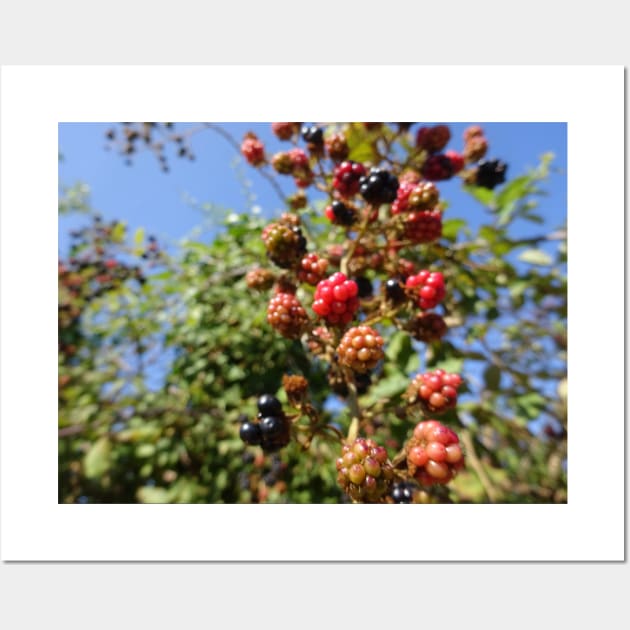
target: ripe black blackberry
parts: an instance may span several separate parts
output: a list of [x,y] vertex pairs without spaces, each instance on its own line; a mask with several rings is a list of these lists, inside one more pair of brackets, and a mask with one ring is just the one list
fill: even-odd
[[357,212],[352,208],[347,206],[342,202],[338,200],[334,200],[326,209],[325,214],[333,223],[345,226],[351,226],[357,221]]
[[497,186],[505,182],[506,176],[507,164],[499,160],[486,160],[479,162],[475,179],[476,185],[492,190]]
[[280,401],[273,395],[265,393],[258,398],[257,403],[258,410],[262,416],[268,416],[279,415],[283,413]]
[[261,435],[261,443],[262,447],[265,452],[274,452],[287,445],[290,439],[290,425],[288,419],[283,415],[267,416],[262,418],[259,424]]
[[394,482],[390,494],[395,504],[405,504],[413,503],[414,493],[416,487],[414,484],[404,481]]
[[388,171],[380,168],[372,168],[368,174],[360,179],[359,184],[359,192],[366,201],[373,204],[392,203],[396,198],[397,192],[399,185],[398,179]]
[[323,133],[323,129],[315,125],[311,126],[307,125],[303,125],[301,132],[301,135],[303,140],[310,145],[319,146],[319,147],[323,146],[324,140]]
[[354,278],[354,279],[358,287],[358,297],[363,298],[367,298],[373,296],[373,286],[371,280],[366,277],[362,276]]
[[391,278],[386,281],[385,286],[385,291],[387,299],[393,303],[398,304],[405,300],[406,296],[404,289],[400,281],[394,278]]
[[258,424],[246,421],[241,424],[240,431],[240,437],[246,444],[251,445],[260,445],[262,441],[262,435],[261,428]]

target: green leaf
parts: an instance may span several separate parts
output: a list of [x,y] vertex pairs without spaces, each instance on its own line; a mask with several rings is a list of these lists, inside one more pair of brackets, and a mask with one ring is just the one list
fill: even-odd
[[466,220],[460,219],[448,219],[443,222],[442,234],[446,239],[454,241],[456,240],[459,233],[467,224]]
[[536,265],[545,266],[551,265],[553,261],[552,257],[545,252],[539,249],[527,249],[518,256],[521,261]]
[[514,179],[504,186],[500,193],[496,196],[496,201],[499,208],[503,208],[508,205],[526,196],[530,191],[532,183],[532,177],[525,175]]
[[116,223],[112,230],[111,235],[112,242],[121,243],[124,241],[126,233],[126,223],[121,221]]
[[391,376],[383,379],[371,388],[367,397],[369,405],[370,404],[380,399],[384,399],[389,400],[398,396],[403,393],[409,384],[409,379],[403,374],[399,373],[395,373]]
[[95,479],[100,477],[108,471],[111,465],[111,443],[107,437],[101,437],[92,445],[86,454],[83,461],[83,467],[85,476],[90,479]]
[[473,186],[464,186],[463,189],[483,205],[491,209],[496,209],[496,196],[493,191],[483,187]]

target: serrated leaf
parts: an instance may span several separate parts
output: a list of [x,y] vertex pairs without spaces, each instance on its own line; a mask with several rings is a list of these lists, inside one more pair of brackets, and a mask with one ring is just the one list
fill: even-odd
[[108,437],[102,437],[97,440],[90,448],[86,454],[83,461],[83,467],[85,476],[90,479],[95,479],[100,477],[108,471],[111,465],[111,445]]
[[547,266],[552,264],[553,260],[551,256],[545,252],[539,249],[527,249],[520,254],[518,258],[522,261],[531,264],[542,266]]

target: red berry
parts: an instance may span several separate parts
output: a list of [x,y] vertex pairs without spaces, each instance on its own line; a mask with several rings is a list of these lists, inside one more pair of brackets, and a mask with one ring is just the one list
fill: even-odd
[[264,145],[255,134],[250,132],[245,135],[241,145],[241,152],[249,164],[256,166],[262,165],[265,161]]
[[406,287],[412,290],[417,300],[418,305],[424,310],[428,310],[433,308],[443,300],[445,296],[445,291],[443,275],[441,272],[431,272],[427,270],[422,270],[416,274],[408,277],[406,281]]
[[263,228],[262,237],[269,257],[277,266],[287,269],[294,267],[299,262],[306,251],[306,240],[298,226],[291,227],[282,223],[272,223]]
[[312,307],[316,314],[333,324],[345,324],[351,321],[359,307],[358,292],[358,287],[355,281],[349,279],[342,273],[336,272],[327,279],[321,281],[317,284]]
[[308,325],[309,320],[306,312],[299,301],[296,296],[290,293],[278,293],[270,300],[267,311],[267,321],[283,336],[292,339],[296,339],[300,337]]
[[422,127],[417,131],[416,138],[416,146],[430,153],[436,153],[442,150],[449,142],[451,136],[449,128],[445,125],[438,125],[431,127]]
[[[412,381],[405,394],[406,399],[412,404],[418,403],[430,413],[442,413],[454,407],[457,402],[457,387],[463,382],[458,374],[448,374],[439,369],[432,372],[417,375]],[[432,426],[422,424],[422,430],[433,430]],[[437,436],[436,441],[442,441]],[[455,380],[458,384],[454,385]]]
[[344,197],[350,197],[357,193],[360,185],[359,181],[366,173],[366,169],[362,164],[352,161],[344,161],[334,169],[332,186]]
[[314,286],[324,278],[328,265],[328,261],[319,257],[316,253],[310,253],[303,257],[300,263],[300,267],[298,273],[298,278],[302,281]]
[[452,171],[454,175],[459,172],[464,168],[465,162],[465,157],[455,151],[451,150],[445,153],[445,156],[451,161]]
[[414,429],[412,436],[404,446],[407,453],[407,465],[410,473],[423,485],[444,484],[449,482],[464,465],[464,456],[460,445],[458,436],[449,428],[434,420],[419,422]]
[[331,160],[335,162],[340,162],[346,159],[349,153],[349,149],[345,135],[342,133],[335,133],[325,139],[325,147]]
[[429,156],[422,167],[422,173],[425,178],[430,181],[438,181],[450,179],[454,173],[454,166],[450,158],[443,154],[435,154]]
[[300,124],[295,122],[275,122],[271,123],[271,127],[274,134],[281,140],[290,140],[295,133],[299,130]]
[[373,369],[384,356],[383,347],[384,341],[380,334],[371,327],[361,325],[348,330],[343,337],[337,349],[340,363],[349,367],[354,371],[360,373],[365,373]]
[[427,343],[439,340],[444,336],[447,331],[447,326],[444,320],[440,315],[433,313],[420,313],[407,325],[407,329],[416,340]]
[[405,217],[404,224],[404,236],[415,243],[427,243],[438,240],[442,234],[442,214],[440,210],[426,210],[411,212]]

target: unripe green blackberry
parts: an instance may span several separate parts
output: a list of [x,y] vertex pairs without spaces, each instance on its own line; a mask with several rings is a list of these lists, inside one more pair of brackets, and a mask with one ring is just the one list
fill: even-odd
[[265,227],[262,233],[262,238],[265,244],[268,257],[277,265],[282,268],[289,269],[296,266],[306,252],[306,241],[299,227],[291,227],[278,223],[271,223]]
[[408,206],[413,209],[418,210],[429,210],[434,208],[439,202],[439,190],[433,182],[424,181],[416,184],[409,194],[408,201]]
[[384,356],[383,347],[384,341],[380,334],[372,328],[368,326],[361,325],[350,329],[345,333],[337,349],[340,363],[349,367],[355,372],[362,373],[368,372],[373,369]]
[[325,139],[325,146],[331,160],[335,162],[341,162],[347,159],[349,153],[349,149],[345,135],[342,133],[335,133]]
[[343,490],[354,502],[365,503],[378,503],[388,494],[394,477],[393,468],[389,461],[386,449],[376,444],[373,440],[365,438],[357,438],[353,443],[343,445],[341,455],[336,462],[336,466],[338,473],[338,483]]

